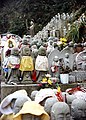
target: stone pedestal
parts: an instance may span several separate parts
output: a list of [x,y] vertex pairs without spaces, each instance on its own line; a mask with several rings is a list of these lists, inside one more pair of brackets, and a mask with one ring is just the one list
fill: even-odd
[[69,74],[75,77],[75,82],[82,82],[86,81],[86,71],[80,71],[82,70],[78,71],[74,71]]
[[[39,90],[39,85],[37,84],[28,84],[14,85],[6,85],[3,81],[1,84],[1,102],[3,98],[4,98],[8,95],[18,90],[19,90],[23,89],[27,91],[29,98],[30,96],[32,91],[35,90]],[[61,88],[62,91],[64,91],[69,88],[73,88],[77,86],[77,83],[73,83],[71,84],[59,84]],[[85,88],[86,88],[86,83],[80,83],[81,86]]]
[[1,100],[8,95],[18,90],[19,90],[23,89],[27,91],[29,98],[30,96],[30,95],[33,90],[37,90],[39,88],[38,85],[39,84],[27,84],[13,85],[8,85],[3,82],[1,84]]

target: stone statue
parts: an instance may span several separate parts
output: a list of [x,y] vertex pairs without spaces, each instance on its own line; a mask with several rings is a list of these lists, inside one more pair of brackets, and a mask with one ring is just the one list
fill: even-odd
[[28,45],[28,41],[27,38],[24,37],[22,40],[22,45]]
[[29,47],[28,41],[27,38],[23,38],[22,41],[21,45],[19,46],[20,48],[20,54],[22,57],[23,51],[23,50],[25,47]]
[[69,53],[65,53],[64,63],[65,65],[65,69],[68,65],[69,68]]
[[70,20],[70,16],[69,13],[66,13],[67,22],[68,21]]
[[40,120],[41,118],[42,117],[38,116],[32,114],[26,113],[28,114],[22,114],[21,120]]
[[52,50],[53,52],[54,47],[53,46],[53,41],[51,39],[48,43],[47,49],[46,53],[47,51],[47,57]]
[[23,106],[23,104],[27,101],[31,101],[31,100],[28,96],[22,95],[20,96],[16,99],[14,104],[13,107],[13,113],[16,114],[20,111]]
[[39,83],[42,79],[44,75],[45,76],[46,73],[47,75],[48,69],[48,58],[46,56],[46,48],[42,46],[39,48],[37,59],[36,57],[35,68],[36,72],[37,71],[38,81]]
[[53,35],[53,30],[50,30],[50,37],[54,36]]
[[11,54],[11,50],[8,49],[5,54],[5,58],[2,62],[3,73],[5,78],[6,79],[7,79],[8,73],[8,69],[9,71],[8,66],[8,61]]
[[58,56],[55,56],[53,59],[53,61],[51,67],[52,76],[58,78],[59,79],[60,72],[59,67],[59,60]]
[[56,31],[54,26],[52,32],[53,33],[53,37],[57,36],[56,35]]
[[64,64],[64,70],[66,71],[63,71],[69,73],[71,71],[70,64],[69,53],[65,53]]
[[19,81],[19,72],[20,62],[19,49],[18,48],[14,48],[11,50],[11,54],[9,58],[8,57],[8,61],[7,66],[9,70],[8,69],[8,74],[7,78],[6,83],[11,84],[9,83],[14,82],[15,83]]
[[[80,52],[76,55],[76,59],[74,60],[76,60],[77,70],[82,70],[83,69],[82,66],[85,67],[84,65],[85,65],[86,60],[85,55],[86,57],[86,50],[82,50],[84,51]],[[82,64],[83,62],[83,66]]]
[[65,37],[67,33],[67,30],[65,26],[63,28],[63,35],[61,36]]
[[77,99],[73,100],[73,101],[71,105],[71,111],[72,119],[75,120],[86,120],[86,101],[82,99]]
[[64,102],[58,102],[54,103],[54,104],[51,109],[51,120],[65,120],[63,119],[67,120],[70,120],[70,110],[68,104],[67,104]]
[[[6,96],[2,101],[0,105],[0,112],[3,114],[8,115],[13,113],[14,114],[15,114],[20,111],[23,105],[26,101],[30,102],[32,100],[27,96],[27,92],[25,90],[21,89],[21,90],[16,91]],[[9,119],[12,120],[14,119]],[[7,118],[6,120],[8,120]]]
[[46,112],[50,115],[51,111],[51,109],[54,103],[58,102],[58,99],[54,97],[50,97],[52,98],[49,98],[45,101],[44,108]]
[[34,69],[33,57],[32,59],[30,49],[29,47],[24,47],[22,56],[21,57],[20,68],[19,68],[21,76],[20,74],[20,81],[25,82],[26,81],[31,83],[32,82],[31,79],[31,73]]
[[38,54],[38,50],[37,45],[33,44],[31,47],[31,53],[34,60],[34,63]]
[[70,15],[70,19],[72,22],[74,15],[74,13],[71,13]]
[[73,63],[73,68],[72,69],[73,71],[77,70],[77,67],[75,59]]
[[35,25],[33,21],[31,21],[30,24],[31,24],[30,29],[30,33],[32,38],[34,35],[34,29]]
[[57,19],[60,20],[61,18],[61,16],[59,12],[57,15]]
[[71,111],[71,105],[73,100],[77,98],[76,97],[74,94],[71,95],[66,92],[62,92],[62,97],[63,97],[65,102],[69,105]]
[[67,25],[67,29],[68,31],[71,30],[71,24],[69,22]]
[[66,20],[66,14],[64,13],[62,13],[61,18],[62,20]]

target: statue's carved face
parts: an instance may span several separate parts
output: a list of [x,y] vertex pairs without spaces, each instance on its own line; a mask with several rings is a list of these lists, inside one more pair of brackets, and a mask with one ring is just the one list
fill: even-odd
[[53,112],[51,115],[52,120],[70,120],[70,113],[65,113],[67,114],[63,113],[57,113],[56,116]]
[[53,61],[58,62],[59,60],[58,56],[55,56],[53,60]]
[[72,118],[75,120],[86,120],[86,102],[83,100],[79,100],[77,99],[73,101],[71,106],[71,110]]
[[22,119],[20,120],[41,120],[40,117],[41,116],[37,116],[30,114],[22,114]]
[[38,54],[42,56],[46,56],[46,51],[45,47],[40,47],[39,50]]
[[[62,102],[58,102],[54,104],[51,110],[51,119],[54,120],[70,120],[70,112],[69,107],[66,103]],[[59,103],[60,103],[60,104],[59,105]]]
[[15,56],[19,55],[19,50],[17,48],[13,48],[11,52],[11,54]]
[[23,48],[23,55],[29,56],[30,54],[30,49],[28,47],[24,47],[26,48]]
[[18,55],[19,53],[18,49],[17,51],[16,49],[14,52],[15,55]]
[[69,53],[65,53],[65,58],[69,59],[67,58],[69,58]]
[[23,39],[22,42],[23,45],[28,45],[28,43],[27,39]]

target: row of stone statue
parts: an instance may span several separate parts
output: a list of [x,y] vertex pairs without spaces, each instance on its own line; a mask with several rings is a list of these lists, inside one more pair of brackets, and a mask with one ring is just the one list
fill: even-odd
[[[70,15],[67,13],[61,13],[63,14],[57,13],[59,14],[55,15],[45,27],[35,35],[34,35],[33,39],[42,39],[40,38],[44,39],[50,37],[56,37],[61,38],[62,37],[66,37],[66,36],[68,32],[69,30],[70,32],[71,26],[73,24],[70,24],[70,20],[71,22],[74,16],[74,15],[72,12]],[[79,18],[78,20],[74,21],[74,24],[78,27],[79,26],[81,22],[85,22],[85,18],[86,19],[84,12]]]
[[36,36],[40,38],[40,37],[44,38],[48,38],[49,36],[58,37],[58,38],[63,36],[64,37],[66,35],[67,31],[67,29],[70,29],[70,25],[68,24],[69,20],[73,18],[73,13],[70,14],[70,15],[67,13],[61,13],[63,14],[58,13],[58,14],[54,16],[51,20],[42,30],[43,31],[39,31],[34,37],[36,37]]
[[[33,81],[33,77],[37,77],[36,78],[39,83],[40,81],[44,75],[48,73],[49,71],[50,68],[52,73],[53,75],[51,76],[55,77],[59,77],[60,71],[59,73],[59,69],[58,69],[60,65],[59,63],[59,59],[56,55],[55,58],[53,60],[51,68],[50,67],[49,69],[48,59],[46,55],[46,51],[45,47],[42,46],[39,48],[38,55],[33,57],[31,55],[30,48],[26,46],[23,46],[20,50],[20,54],[19,56],[19,52],[18,48],[12,48],[11,50],[7,50],[5,60],[4,58],[3,65],[3,69],[5,74],[6,82],[11,81],[20,80],[20,81],[25,79],[26,81],[26,78],[29,82],[32,78]],[[36,76],[33,76],[34,72],[36,72]]]
[[[30,48],[30,45],[27,44],[27,40],[26,39],[22,42],[24,42],[24,44],[22,44],[19,52],[19,49],[14,47],[7,50],[5,54],[5,57],[3,61],[3,67],[5,75],[6,81],[6,82],[10,81],[14,81],[18,80],[20,81],[24,80],[28,80],[32,82],[32,80],[35,81],[37,80],[39,83],[45,75],[46,74],[48,73],[51,74],[51,77],[55,77],[59,79],[60,73],[68,73],[73,70],[77,70],[77,66],[75,61],[73,60],[76,58],[74,58],[72,53],[69,48],[66,49],[61,52],[57,49],[53,47],[52,42],[53,44],[53,41],[49,41],[49,45],[47,46],[40,46],[37,50],[37,46],[36,45],[32,45]],[[77,55],[77,60],[80,65],[82,64],[83,67],[80,66],[79,69],[82,68],[80,69],[86,70],[85,68],[86,64],[85,64],[86,62],[85,57],[83,62],[83,55],[82,58],[82,62]],[[86,54],[85,50],[84,52],[84,56]]]
[[30,97],[28,95],[26,91],[27,90],[19,90],[10,94],[4,98],[1,102],[0,107],[0,111],[2,116],[1,116],[0,120],[86,120],[86,90],[82,88],[79,86],[76,87],[71,89],[67,89],[66,92],[61,92],[59,85],[57,89],[46,88],[46,89],[35,90],[31,92]]

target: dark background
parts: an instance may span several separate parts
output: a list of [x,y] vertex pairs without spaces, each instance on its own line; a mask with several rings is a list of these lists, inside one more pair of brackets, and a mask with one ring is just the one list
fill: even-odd
[[[29,34],[30,21],[31,21],[32,19],[35,24],[35,34],[40,30],[49,22],[51,18],[59,12],[60,13],[64,13],[62,12],[68,13],[70,14],[71,12],[75,13],[75,11],[80,9],[82,6],[86,7],[86,0],[0,0],[0,33],[4,33],[8,31],[9,31],[13,33],[17,34],[21,36],[25,34]],[[84,10],[86,10],[85,8]]]

